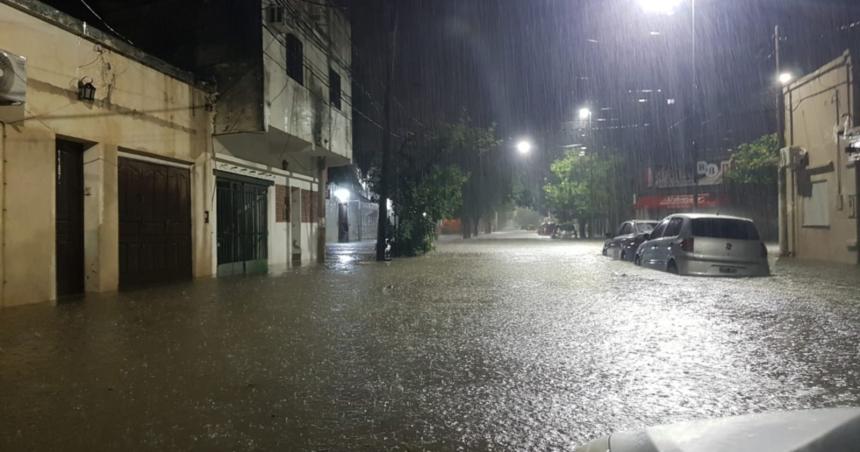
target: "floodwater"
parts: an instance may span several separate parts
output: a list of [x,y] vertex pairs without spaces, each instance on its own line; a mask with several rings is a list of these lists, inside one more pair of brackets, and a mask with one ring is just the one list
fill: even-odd
[[610,432],[675,421],[773,410],[860,405],[860,271],[857,267],[777,262],[774,277],[755,279],[685,279],[601,257],[599,243],[538,240],[533,234],[498,234],[490,240],[443,241],[432,255],[382,264],[364,261],[373,250],[354,246],[335,246],[327,267],[307,267],[276,276],[233,277],[101,296],[55,306],[49,304],[0,310],[0,450],[124,450],[461,450],[565,449]]

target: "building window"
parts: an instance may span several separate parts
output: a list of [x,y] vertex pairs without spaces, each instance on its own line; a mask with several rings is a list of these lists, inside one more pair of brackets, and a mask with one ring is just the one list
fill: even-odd
[[814,181],[812,184],[811,197],[804,199],[803,208],[803,226],[810,227],[830,227],[829,216],[829,207],[828,203],[829,195],[828,185],[827,181]]
[[335,108],[340,109],[342,108],[341,98],[342,94],[341,85],[341,77],[334,69],[330,68],[329,77],[329,86],[330,102]]
[[304,71],[303,68],[303,43],[298,37],[293,34],[287,34],[286,39],[286,51],[287,73],[288,76],[303,86]]

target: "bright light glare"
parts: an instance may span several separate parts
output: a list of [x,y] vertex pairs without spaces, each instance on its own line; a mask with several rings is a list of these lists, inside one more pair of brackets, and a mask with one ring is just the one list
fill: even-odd
[[671,15],[678,9],[683,0],[639,0],[639,4],[644,11],[648,13]]
[[525,140],[520,140],[516,145],[517,152],[523,155],[529,154],[530,153],[532,149],[532,145],[529,141]]
[[578,112],[578,116],[580,120],[586,120],[590,118],[592,114],[591,110],[588,108],[580,108]]
[[344,188],[339,188],[334,191],[334,196],[342,203],[344,203],[349,201],[351,196],[351,192],[348,189]]
[[783,85],[786,85],[791,82],[794,78],[792,74],[787,72],[782,72],[784,73],[779,74],[778,78],[779,82]]

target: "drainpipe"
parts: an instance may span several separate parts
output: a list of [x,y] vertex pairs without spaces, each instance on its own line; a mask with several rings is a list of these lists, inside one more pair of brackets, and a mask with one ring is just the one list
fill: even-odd
[[855,195],[854,210],[856,233],[855,244],[858,253],[857,258],[857,263],[860,264],[860,205],[858,205],[858,201],[860,201],[860,162],[855,162],[854,166],[855,174]]
[[7,139],[6,126],[6,122],[0,122],[0,127],[2,127],[2,133],[0,133],[0,307],[5,306],[5,289],[7,284],[5,271],[6,255],[6,220],[7,216],[6,199],[7,186],[6,169],[6,143]]
[[[782,160],[778,172],[778,207],[779,227],[778,231],[779,243],[779,255],[783,257],[788,255],[787,228],[786,196],[786,166]],[[790,150],[782,147],[780,151],[783,155],[787,154],[790,159]]]
[[316,255],[318,264],[325,264],[326,242],[326,218],[325,203],[326,199],[325,192],[327,185],[327,169],[325,157],[319,157],[317,163],[317,168],[318,172],[317,176],[318,182],[317,210],[318,214],[317,223],[317,251]]

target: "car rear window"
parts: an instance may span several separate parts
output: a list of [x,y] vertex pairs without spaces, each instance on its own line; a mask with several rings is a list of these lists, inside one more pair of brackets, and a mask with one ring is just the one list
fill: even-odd
[[653,230],[657,224],[658,223],[636,223],[636,228],[637,232],[642,233],[644,233],[649,232]]
[[693,236],[700,237],[704,237],[741,240],[759,240],[759,234],[754,224],[749,221],[730,219],[705,218],[703,219],[694,219],[692,222],[692,228]]

